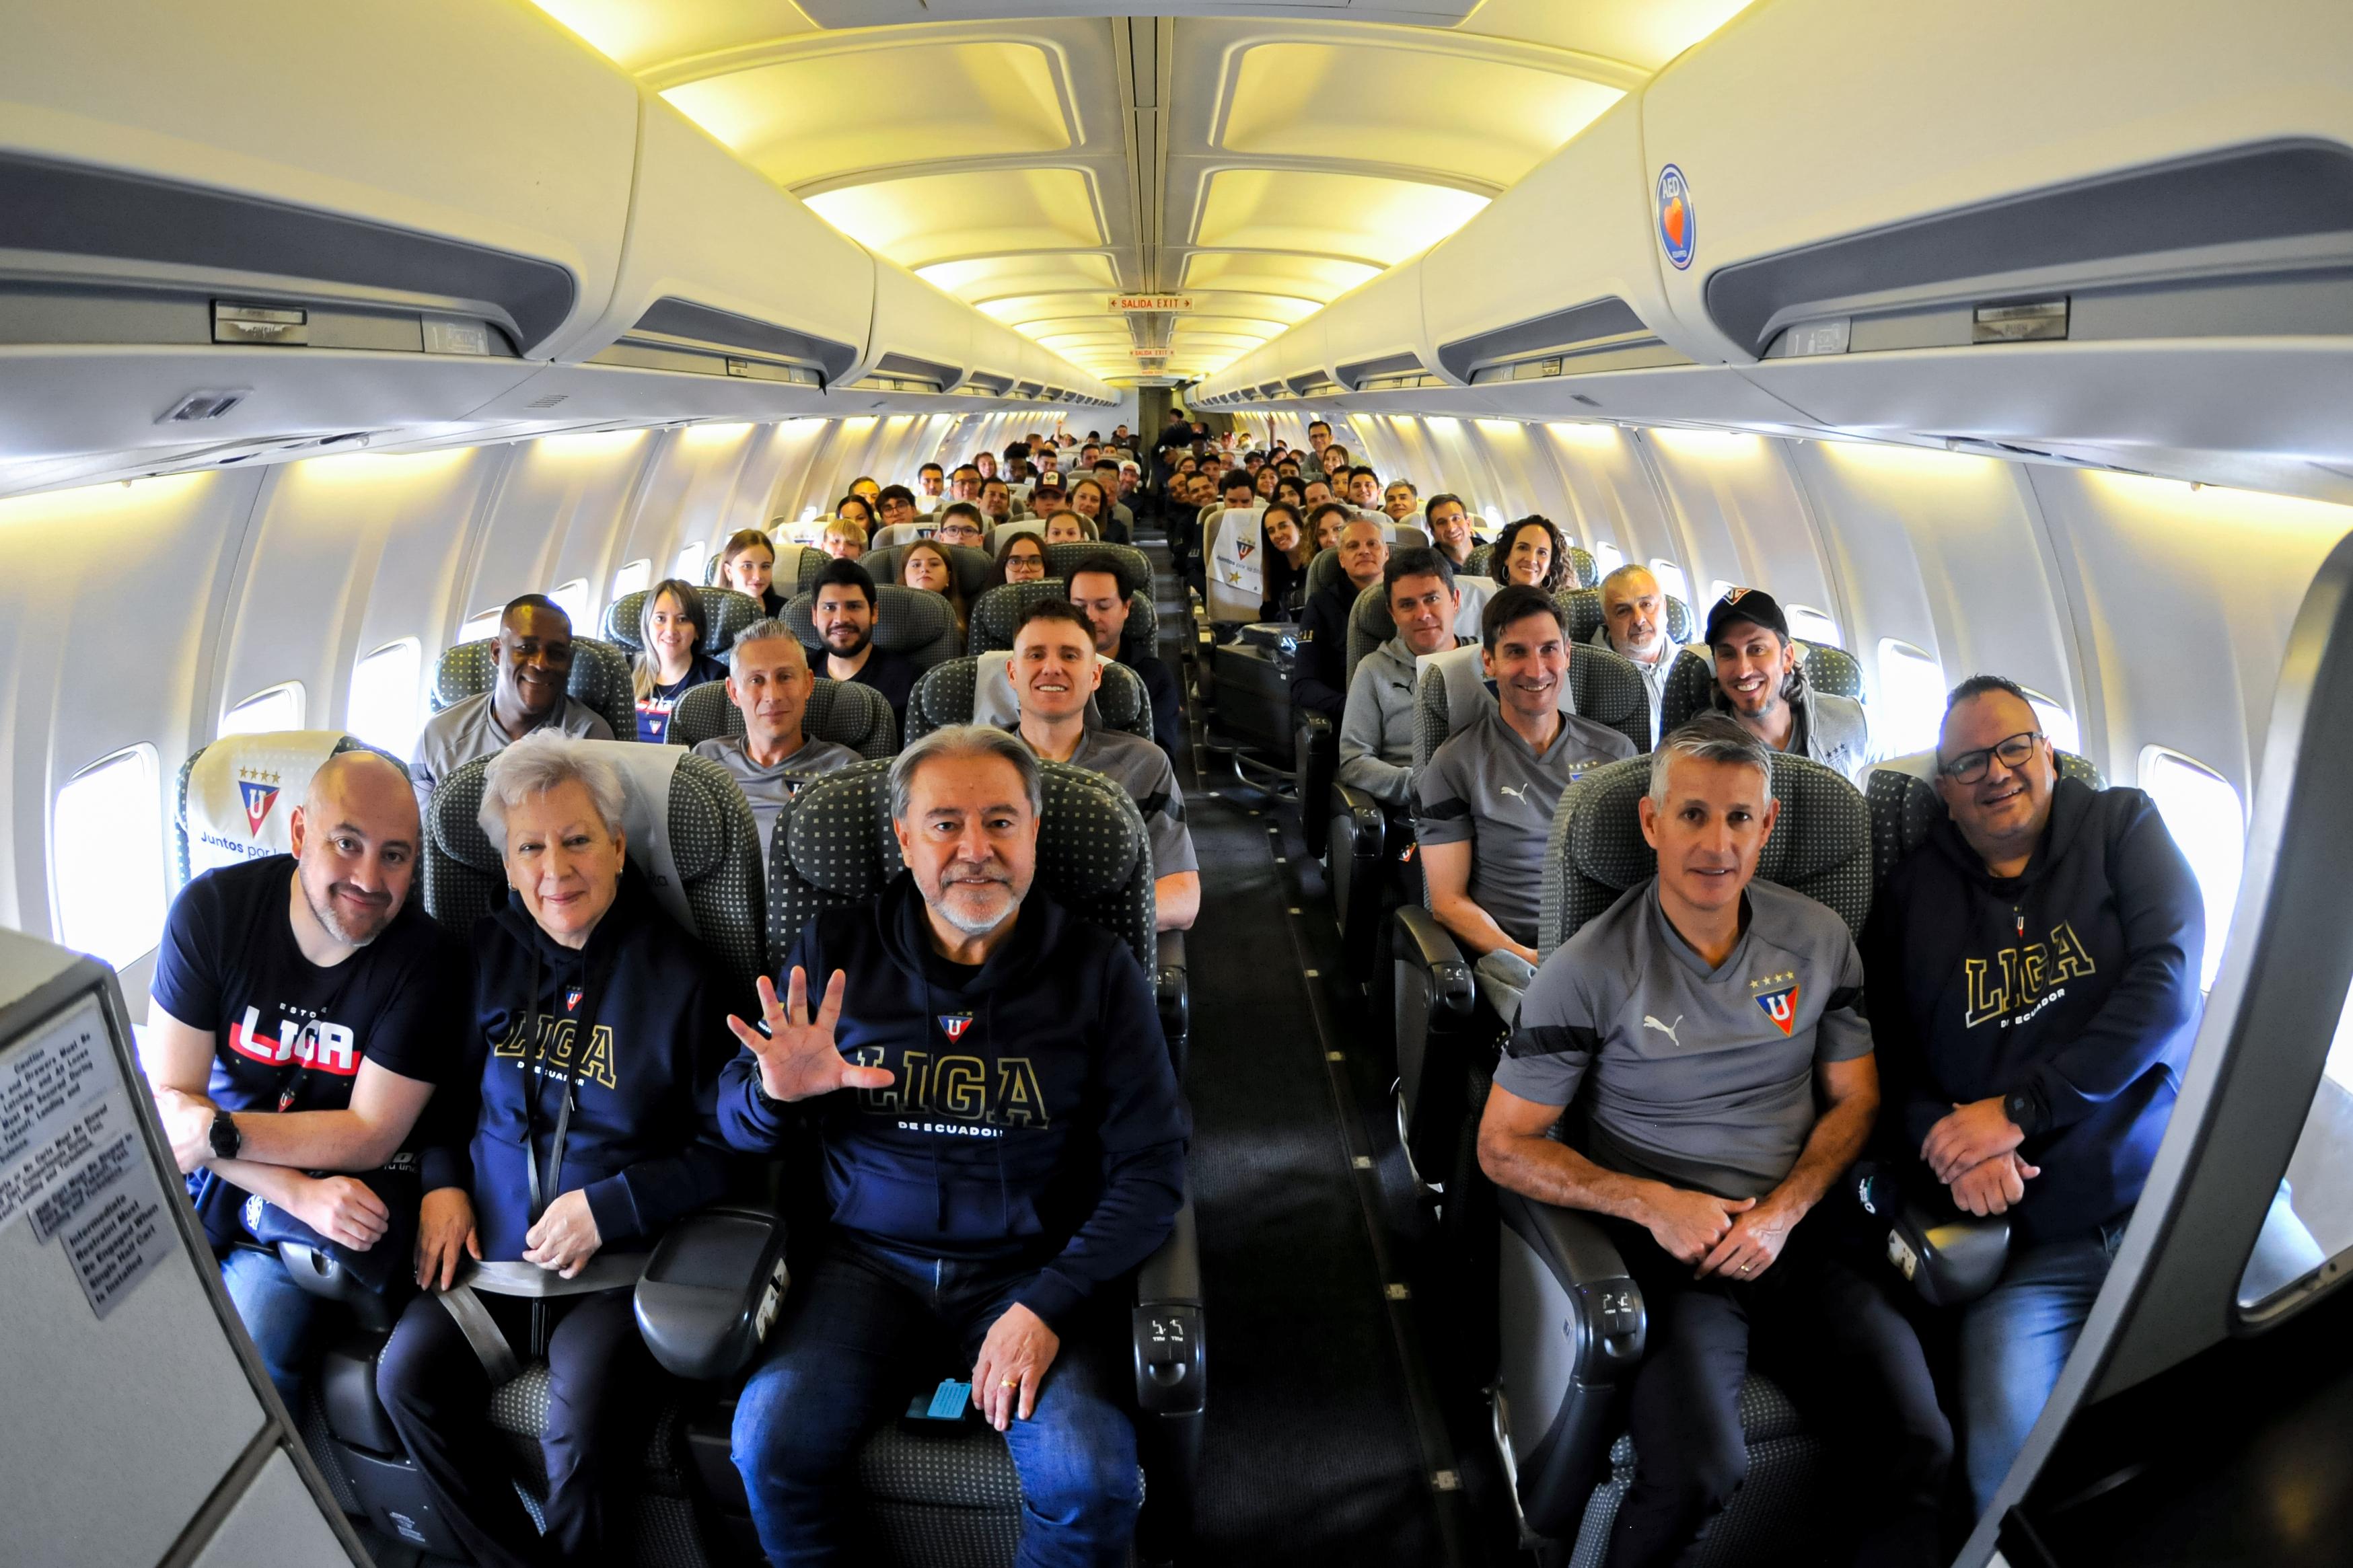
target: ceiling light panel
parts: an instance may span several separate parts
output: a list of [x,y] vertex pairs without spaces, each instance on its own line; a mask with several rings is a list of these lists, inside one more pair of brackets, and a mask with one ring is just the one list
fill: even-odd
[[1107,293],[1118,288],[1117,278],[1109,257],[1075,251],[1071,253],[978,257],[921,268],[919,274],[934,286],[969,301],[1086,289]]
[[1376,276],[1382,268],[1373,265],[1323,257],[1225,253],[1200,250],[1187,257],[1182,281],[1184,289],[1222,289],[1307,300],[1319,306]]
[[921,175],[842,187],[806,197],[808,206],[852,237],[911,268],[968,256],[1015,250],[1102,247],[1104,240],[1089,181],[1079,169],[1041,167]]
[[1309,252],[1353,258],[1385,268],[1419,252],[1454,232],[1488,204],[1487,197],[1445,186],[1357,174],[1227,168],[1210,174],[1201,205],[1195,242],[1203,247]]
[[1621,89],[1531,66],[1403,47],[1374,47],[1356,38],[1343,45],[1286,40],[1260,44],[1240,54],[1219,144],[1238,153],[1356,161],[1443,171],[1502,188],[1517,180],[1622,97]]
[[856,171],[958,158],[1018,156],[1062,152],[1075,142],[1054,56],[1032,45],[997,41],[923,44],[902,40],[888,48],[806,55],[672,87],[662,96],[766,176],[788,188]]
[[1752,0],[1489,0],[1460,25],[1461,34],[1527,41],[1622,63],[1641,73],[1653,72],[1748,6]]
[[690,5],[672,0],[533,0],[536,5],[627,70],[639,71],[661,63],[759,41],[816,32],[817,25],[790,0],[701,0]]

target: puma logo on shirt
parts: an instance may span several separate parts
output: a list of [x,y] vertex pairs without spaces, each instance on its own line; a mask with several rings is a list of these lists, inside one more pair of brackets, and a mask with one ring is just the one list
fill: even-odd
[[1685,1016],[1679,1014],[1673,1026],[1665,1025],[1652,1016],[1645,1015],[1643,1024],[1644,1028],[1656,1029],[1664,1034],[1680,1049],[1680,1041],[1676,1034]]

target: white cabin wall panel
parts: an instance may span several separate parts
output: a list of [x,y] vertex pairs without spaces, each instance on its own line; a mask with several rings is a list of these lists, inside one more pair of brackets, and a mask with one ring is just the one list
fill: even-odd
[[750,447],[751,427],[705,426],[698,437],[695,426],[657,433],[657,444],[647,453],[647,469],[634,494],[631,515],[617,559],[650,558],[655,581],[673,575],[681,547],[692,542],[712,548],[724,537],[719,530],[732,515],[736,481]]
[[611,598],[612,574],[627,558],[614,552],[633,492],[655,444],[654,432],[641,431],[553,437],[509,447],[507,468],[489,500],[466,599],[457,614],[467,616],[526,592],[544,593],[579,577],[588,580],[592,618],[574,628],[577,635],[601,636],[602,610]]
[[1977,672],[2000,674],[2060,702],[2084,727],[2072,616],[2022,465],[1979,458],[1848,442],[1792,442],[1788,451],[1829,548],[1837,555],[1852,622],[1847,640],[1876,694],[1879,638],[1896,637],[1937,658],[1947,687]]
[[1438,469],[1449,482],[1444,486],[1462,497],[1471,510],[1483,515],[1498,525],[1521,513],[1514,510],[1514,499],[1497,470],[1490,464],[1469,421],[1441,415],[1422,420]]
[[2265,744],[2274,691],[2294,616],[2322,560],[2353,525],[2353,507],[2092,471],[2034,465],[2023,470],[2056,547],[2089,677],[2098,683],[2096,709],[2112,784],[2135,784],[2140,748],[2155,742],[2180,751],[2227,776],[2245,802],[2253,799],[2254,762]]
[[776,477],[771,487],[761,526],[771,527],[800,521],[804,511],[814,506],[821,511],[829,500],[818,500],[820,479],[814,464],[829,426],[827,422],[813,418],[780,420],[773,429],[777,449]]
[[[55,940],[49,886],[49,814],[57,791],[78,772],[125,748],[146,742],[156,748],[159,788],[155,829],[168,835],[171,785],[189,751],[213,733],[212,676],[231,580],[263,476],[250,472],[180,476],[0,500],[0,924]],[[142,1018],[149,963],[143,961],[123,975],[125,998]]]
[[1657,487],[1652,483],[1632,433],[1609,425],[1546,426],[1545,437],[1552,445],[1569,508],[1554,518],[1566,535],[1589,551],[1604,541],[1615,545],[1629,560],[1648,559],[1650,543],[1671,543],[1672,535]]
[[1535,514],[1546,516],[1558,524],[1569,513],[1567,490],[1558,470],[1545,454],[1541,431],[1533,426],[1511,420],[1482,419],[1471,421],[1467,426],[1470,442],[1494,479],[1500,510],[1508,519]]
[[420,638],[425,680],[464,616],[553,584],[530,580],[493,597],[467,602],[455,594],[479,514],[495,494],[512,449],[498,446],[393,457],[363,455],[308,460],[269,470],[257,507],[213,675],[212,719],[261,689],[291,679],[305,684],[304,728],[332,728],[344,722],[353,666],[359,656],[406,636]]
[[[1695,610],[1704,615],[1711,584],[1717,578],[1768,590],[1786,606],[1795,603],[1827,613],[1845,630],[1849,617],[1785,451],[1789,442],[1742,433],[1650,429],[1640,436],[1689,553],[1672,551],[1690,578]],[[1651,538],[1671,544],[1672,535],[1645,534],[1645,560]],[[1857,647],[1849,632],[1844,646]]]

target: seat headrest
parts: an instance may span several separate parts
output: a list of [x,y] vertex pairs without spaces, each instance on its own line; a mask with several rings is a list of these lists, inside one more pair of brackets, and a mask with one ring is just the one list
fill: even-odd
[[1346,578],[1335,548],[1326,548],[1317,552],[1311,560],[1305,574],[1305,592],[1311,598],[1328,590],[1336,583]]
[[1108,556],[1120,562],[1123,571],[1123,582],[1132,595],[1141,593],[1149,600],[1155,579],[1151,561],[1135,546],[1105,542],[1087,542],[1048,544],[1047,549],[1049,576],[1066,582],[1071,572],[1082,563],[1092,557]]
[[1393,552],[1411,548],[1425,548],[1430,543],[1427,531],[1416,523],[1398,523],[1386,518],[1386,514],[1382,514],[1384,531]]
[[1598,585],[1599,574],[1596,560],[1592,553],[1575,544],[1565,542],[1564,548],[1571,566],[1572,577],[1576,586],[1581,588],[1592,588]]
[[[1374,584],[1360,592],[1351,610],[1347,634],[1346,668],[1348,679],[1352,681],[1357,664],[1381,644],[1395,636],[1395,625],[1388,607],[1386,584]],[[1489,579],[1456,575],[1454,585],[1461,598],[1454,627],[1456,636],[1478,639],[1484,605],[1497,589]]]
[[[807,784],[780,815],[770,854],[768,924],[771,947],[781,960],[810,917],[821,909],[874,897],[904,868],[890,819],[889,763],[875,761],[822,776]],[[1125,792],[1100,774],[1058,763],[1040,762],[1042,812],[1035,882],[1074,912],[1114,932],[1145,965],[1156,964],[1151,849],[1141,817]]]
[[[873,643],[885,650],[906,654],[925,669],[960,652],[952,607],[940,595],[890,583],[877,582]],[[782,616],[808,648],[820,646],[813,626],[814,592],[803,592],[789,601]]]
[[[1554,818],[1542,886],[1538,947],[1547,955],[1632,887],[1656,874],[1656,857],[1641,832],[1639,803],[1648,788],[1651,759],[1636,757],[1591,771],[1568,785]],[[1837,771],[1790,753],[1775,754],[1771,790],[1779,805],[1776,824],[1758,857],[1757,875],[1831,908],[1858,936],[1868,915],[1873,888],[1870,814],[1860,793]]]
[[[628,857],[668,914],[726,962],[746,986],[765,965],[758,913],[759,853],[754,819],[740,789],[720,764],[670,745],[650,746],[630,742],[576,742],[614,764],[622,775]],[[479,817],[490,757],[463,763],[437,784],[427,810],[425,896],[427,910],[440,923],[462,934],[506,897],[501,852],[483,833]]]
[[[701,589],[706,630],[700,645],[701,651],[712,657],[721,657],[732,647],[737,636],[765,612],[759,599],[728,587],[704,586]],[[633,655],[643,652],[639,628],[649,590],[639,590],[619,596],[607,608],[602,624],[605,638]]]
[[290,852],[290,815],[302,803],[315,772],[332,756],[355,749],[375,751],[406,773],[406,763],[340,731],[283,731],[221,737],[197,749],[181,767],[177,784],[174,827],[178,882],[182,885],[204,871],[246,860]]
[[[575,635],[573,665],[567,681],[567,693],[606,720],[617,737],[637,733],[634,686],[628,655],[613,644],[596,638]],[[454,645],[438,658],[429,704],[436,712],[491,690],[495,681],[494,637]]]
[[[949,554],[959,591],[967,603],[987,589],[994,574],[995,563],[988,552],[973,545],[940,545]],[[898,582],[906,546],[913,538],[879,548],[871,548],[861,562],[879,584]],[[911,529],[918,525],[898,525]]]
[[[908,703],[906,740],[911,743],[934,729],[966,722],[1009,728],[1018,721],[1018,706],[1004,650],[949,661],[932,669],[918,683]],[[1088,728],[1117,730],[1149,740],[1153,738],[1149,697],[1141,679],[1126,666],[1095,656],[1103,682],[1085,708],[1084,721]]]
[[[801,718],[806,738],[845,745],[870,758],[892,756],[898,749],[895,721],[887,699],[872,688],[816,676]],[[712,681],[691,689],[678,700],[666,735],[670,743],[690,749],[709,739],[743,737],[747,731],[741,711],[727,696],[724,682]]]
[[[1067,581],[1057,575],[1029,583],[1002,584],[984,593],[969,605],[966,653],[976,655],[1010,649],[1021,618],[1033,604],[1068,596]],[[1130,592],[1128,618],[1122,638],[1122,652],[1131,655],[1156,653],[1156,614],[1148,586]]]
[[[1872,820],[1873,881],[1883,879],[1908,854],[1925,841],[1936,822],[1949,815],[1935,786],[1936,752],[1933,750],[1886,760],[1873,765],[1865,775],[1864,791]],[[2073,779],[2096,791],[2106,787],[2098,767],[2084,757],[2053,748],[2059,779]]]

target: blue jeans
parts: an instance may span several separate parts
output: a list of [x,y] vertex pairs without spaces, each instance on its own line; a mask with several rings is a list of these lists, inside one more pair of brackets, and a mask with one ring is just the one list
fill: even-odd
[[300,1420],[302,1383],[315,1349],[322,1310],[332,1304],[296,1284],[276,1255],[238,1247],[219,1261],[223,1282],[244,1327],[259,1349],[268,1374],[289,1411]]
[[2045,1406],[2112,1263],[2127,1222],[2121,1218],[2089,1234],[2047,1242],[2013,1253],[1994,1289],[1966,1309],[1960,1331],[1959,1366],[1965,1468],[1975,1510],[1982,1515]]
[[[817,1266],[795,1284],[769,1354],[741,1391],[733,1428],[733,1458],[744,1479],[761,1545],[775,1568],[865,1561],[847,1528],[843,1498],[855,1486],[854,1459],[867,1436],[941,1376],[943,1348],[965,1379],[987,1331],[1036,1271],[1031,1267],[939,1260],[851,1239],[837,1231]],[[1021,1485],[1024,1518],[1018,1563],[1023,1568],[1126,1563],[1140,1504],[1135,1436],[1102,1347],[1107,1336],[1071,1326],[1048,1373],[1029,1421],[1011,1420],[1005,1435]]]

